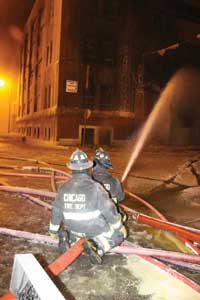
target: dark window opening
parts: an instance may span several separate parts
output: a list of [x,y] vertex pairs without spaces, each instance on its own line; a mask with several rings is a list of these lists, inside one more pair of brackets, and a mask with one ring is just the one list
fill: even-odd
[[100,90],[100,109],[103,110],[113,110],[112,104],[111,99],[112,101],[112,96],[113,88],[111,86],[101,85]]
[[104,0],[103,3],[103,13],[104,17],[112,21],[112,20],[116,19],[117,16],[119,16],[119,1],[117,0]]
[[37,138],[41,137],[40,136],[40,128],[37,128]]
[[51,40],[50,44],[49,53],[49,62],[52,63],[53,47],[53,43]]
[[34,112],[36,112],[38,108],[38,95],[37,97],[38,89],[38,66],[36,66],[35,73],[35,79],[34,94],[34,109],[33,107]]
[[32,132],[32,128],[30,127],[28,127],[27,130],[27,135],[30,136],[31,136]]
[[47,46],[46,49],[46,67],[48,65],[49,59],[49,46]]
[[38,128],[34,128],[33,131],[33,136],[36,137],[37,129]]
[[27,104],[27,114],[30,114],[30,101],[28,99]]
[[47,140],[50,140],[51,136],[51,128],[45,128],[44,138]]
[[48,97],[47,93],[48,95],[47,91],[48,92],[46,87],[45,86],[44,97],[44,101],[43,108],[46,109],[47,107],[47,95]]
[[87,63],[96,63],[97,59],[97,41],[95,37],[86,37],[84,41],[83,58],[83,60]]
[[94,108],[95,92],[95,74],[94,67],[91,65],[86,65],[85,75],[85,79],[83,91],[83,108],[89,108],[93,109]]
[[94,129],[92,128],[82,128],[81,137],[81,144],[84,145],[94,145]]
[[108,41],[104,41],[102,44],[101,59],[102,64],[109,65],[114,65],[115,61],[115,51],[114,42],[109,40]]
[[48,128],[48,140],[50,140],[51,136],[51,130],[52,129]]
[[99,5],[98,1],[94,0],[91,0],[87,2],[87,6],[86,9],[89,16],[97,16],[98,14],[98,7],[99,7],[98,3]]
[[48,98],[47,107],[48,109],[51,105],[51,85],[49,85],[48,90]]
[[53,17],[54,15],[54,0],[50,0],[50,17]]
[[110,145],[111,143],[111,131],[108,129],[100,129],[99,132],[99,144],[102,145]]

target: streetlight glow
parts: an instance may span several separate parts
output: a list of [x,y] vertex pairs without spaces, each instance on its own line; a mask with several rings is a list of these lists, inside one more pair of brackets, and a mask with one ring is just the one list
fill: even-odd
[[5,85],[5,81],[2,79],[0,79],[0,87],[4,87]]

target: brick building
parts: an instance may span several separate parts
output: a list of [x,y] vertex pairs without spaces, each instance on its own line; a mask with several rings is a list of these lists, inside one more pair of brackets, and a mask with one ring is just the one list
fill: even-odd
[[106,1],[98,0],[36,0],[24,30],[25,34],[21,62],[21,74],[20,97],[17,124],[19,132],[30,137],[74,145],[83,143],[90,144],[121,144],[132,133],[134,118],[134,101],[131,51],[133,46],[130,36],[131,30],[130,18],[126,18],[128,1],[122,2],[115,0]]
[[[180,4],[180,0],[174,0],[173,4],[166,0],[157,0],[153,1],[141,0],[36,0],[26,25],[21,60],[21,74],[20,97],[17,122],[18,131],[23,134],[32,138],[56,142],[68,145],[78,145],[82,144],[95,145],[122,145],[131,136],[135,129],[143,124],[169,78],[177,70],[193,60],[195,65],[198,55],[194,55],[199,48],[185,50],[181,48],[169,55],[162,56],[157,52],[154,56],[147,54],[181,41],[192,39],[200,30],[200,21],[196,9],[191,8],[187,18],[188,5]],[[176,144],[177,136],[172,138],[171,128],[176,126],[172,119],[170,110],[167,117],[170,125],[165,131],[165,142],[170,143],[173,139]],[[191,133],[195,130],[191,127]],[[178,134],[182,131],[178,128]]]

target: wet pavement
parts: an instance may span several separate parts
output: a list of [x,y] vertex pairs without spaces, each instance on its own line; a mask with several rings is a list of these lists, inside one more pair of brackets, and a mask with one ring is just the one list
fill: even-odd
[[[56,285],[67,299],[87,300],[92,299],[106,299],[163,300],[169,299],[166,291],[162,296],[159,288],[157,279],[150,284],[157,286],[157,290],[149,287],[145,288],[143,284],[147,277],[141,277],[138,270],[134,272],[134,265],[139,265],[136,256],[106,255],[101,266],[93,266],[84,253],[72,265],[58,276],[55,280]],[[187,149],[163,147],[146,148],[141,154],[125,183],[125,187],[131,191],[140,195],[153,204],[171,221],[176,221],[182,223],[198,216],[200,212],[198,205],[194,206],[188,200],[187,205],[180,198],[181,187],[164,185],[163,181],[174,175],[185,162],[198,156],[198,149]],[[29,231],[34,233],[47,234],[50,215],[49,211],[29,201],[20,195],[0,192],[0,227]],[[52,163],[54,167],[67,171],[65,167],[66,162],[75,148],[71,147],[39,146],[23,143],[17,139],[13,140],[0,138],[0,166],[15,165],[19,166],[36,165],[35,163],[5,159],[5,157],[15,157],[32,158]],[[55,247],[33,243],[0,235],[0,295],[6,292],[9,288],[13,260],[15,253],[33,253],[44,267],[59,255]],[[151,248],[155,247],[177,251],[179,246],[176,241],[171,238],[169,234],[151,228],[145,225],[138,225],[129,220],[128,224],[129,232],[129,240],[142,246]],[[31,187],[39,189],[51,190],[50,180],[0,176],[0,181],[15,186]],[[120,149],[108,148],[119,179],[124,170],[129,154],[126,149]],[[132,199],[127,198],[125,203],[131,207],[143,213],[150,214],[149,210]],[[179,269],[184,274],[200,284],[200,275],[196,272]],[[90,158],[96,149],[84,148]],[[0,169],[0,171],[12,172],[14,170]],[[197,228],[200,224],[197,222],[191,225]]]

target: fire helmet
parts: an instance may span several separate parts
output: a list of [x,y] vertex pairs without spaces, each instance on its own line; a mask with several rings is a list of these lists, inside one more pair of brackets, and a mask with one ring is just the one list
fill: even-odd
[[113,168],[113,167],[110,157],[106,151],[105,152],[103,148],[98,148],[100,149],[97,149],[93,158],[94,162],[98,163],[103,166],[107,168]]
[[81,151],[82,150],[76,149],[72,154],[70,158],[70,160],[67,164],[67,167],[72,170],[75,170],[79,171],[88,169],[92,167],[93,166],[93,162],[89,160],[85,152]]

